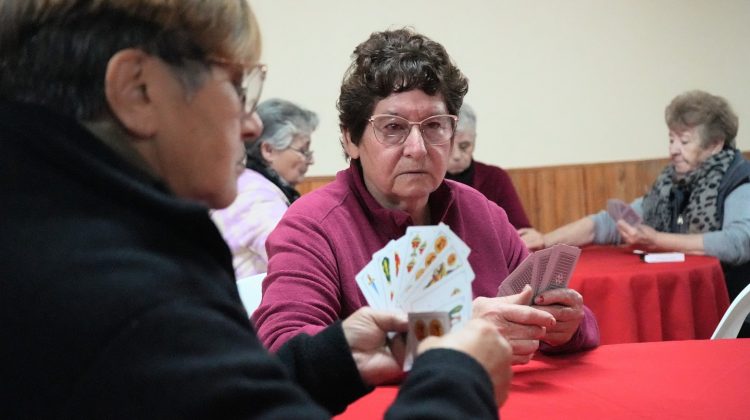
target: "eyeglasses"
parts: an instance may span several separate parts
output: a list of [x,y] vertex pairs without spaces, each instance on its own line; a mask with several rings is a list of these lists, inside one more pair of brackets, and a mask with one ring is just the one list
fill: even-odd
[[311,150],[304,150],[289,146],[288,149],[290,149],[302,155],[307,161],[312,161],[314,152]]
[[418,126],[423,139],[427,143],[435,146],[447,143],[453,138],[458,117],[453,115],[435,115],[418,122],[413,122],[398,116],[386,114],[374,115],[368,119],[372,126],[376,139],[383,144],[390,146],[394,146],[402,144],[411,132],[412,125]]
[[264,64],[258,64],[249,68],[242,63],[231,61],[218,57],[210,57],[207,61],[212,64],[241,68],[242,74],[242,78],[239,85],[235,84],[235,88],[243,106],[243,112],[248,115],[254,113],[259,101],[267,71],[267,66]]

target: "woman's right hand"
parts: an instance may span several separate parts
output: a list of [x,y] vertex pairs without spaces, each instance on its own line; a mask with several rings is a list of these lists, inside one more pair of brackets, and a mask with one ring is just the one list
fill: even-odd
[[507,398],[512,375],[511,366],[512,351],[509,343],[500,334],[492,323],[481,319],[472,319],[461,329],[441,337],[429,336],[420,343],[417,352],[419,354],[433,348],[444,348],[456,350],[467,354],[472,357],[484,367],[493,382],[497,404],[501,406]]
[[545,337],[547,329],[554,327],[556,321],[550,313],[529,306],[533,295],[533,290],[527,284],[521,293],[507,296],[490,298],[481,296],[474,299],[473,304],[473,318],[480,318],[491,322],[495,327],[511,344],[513,353],[513,364],[524,364],[529,362],[539,347],[539,341]]

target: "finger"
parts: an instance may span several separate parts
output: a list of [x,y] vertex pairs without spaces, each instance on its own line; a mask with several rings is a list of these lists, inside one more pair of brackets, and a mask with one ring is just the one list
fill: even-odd
[[533,358],[533,354],[527,355],[516,355],[514,354],[511,358],[511,364],[514,365],[521,365],[529,363],[532,358]]
[[408,318],[407,313],[399,312],[372,310],[371,308],[369,315],[375,324],[381,331],[388,332],[394,331],[397,332],[406,332],[408,329]]
[[560,326],[559,324],[573,320],[583,317],[583,312],[582,308],[578,307],[568,307],[560,305],[552,305],[548,306],[540,306],[539,309],[543,311],[547,312],[556,319],[556,325],[547,330],[557,330]]
[[555,320],[553,316],[547,312],[540,309],[529,306],[521,305],[507,305],[507,307],[503,309],[502,316],[504,320],[523,325],[550,328],[554,326]]
[[634,227],[627,222],[623,219],[620,219],[617,223],[617,227],[620,228],[621,228],[629,232],[633,232],[635,230]]
[[521,305],[528,305],[530,302],[533,295],[533,290],[531,286],[527,284],[524,288],[520,293],[497,298],[500,302]]
[[535,298],[534,303],[537,305],[550,305],[557,304],[565,306],[573,307],[582,305],[583,301],[582,295],[577,290],[566,288],[561,289],[554,289],[546,291],[540,294]]
[[540,342],[539,340],[520,339],[509,339],[513,355],[520,356],[529,356],[534,354],[538,350]]
[[397,334],[388,334],[386,342],[388,347],[396,362],[399,366],[403,366],[403,364],[406,354],[406,333],[399,333]]
[[546,333],[546,327],[542,327],[535,325],[526,325],[506,322],[497,328],[502,336],[509,340],[537,340],[543,338]]

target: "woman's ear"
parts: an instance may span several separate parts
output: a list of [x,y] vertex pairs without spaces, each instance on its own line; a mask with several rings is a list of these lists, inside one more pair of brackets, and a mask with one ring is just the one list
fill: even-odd
[[125,49],[118,52],[111,57],[107,65],[105,76],[105,97],[113,114],[126,129],[136,138],[150,138],[156,133],[157,123],[152,100],[149,95],[149,84],[145,69],[146,61],[150,58],[148,54],[138,49]]
[[267,142],[264,141],[259,145],[261,154],[264,160],[270,164],[270,163],[274,161],[276,156],[275,151],[271,145]]
[[346,153],[350,159],[359,159],[359,146],[352,142],[349,130],[342,128],[342,140],[344,149]]

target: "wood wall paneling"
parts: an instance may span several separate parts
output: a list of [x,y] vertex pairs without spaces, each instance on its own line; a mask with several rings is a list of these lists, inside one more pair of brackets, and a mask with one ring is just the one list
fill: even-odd
[[[658,175],[667,163],[668,159],[646,160],[617,162],[507,169],[533,226],[542,232],[546,232],[600,210],[606,207],[606,201],[610,198],[619,198],[628,202],[646,193]],[[308,178],[296,187],[303,194],[325,185],[333,180],[335,176],[317,176]],[[745,151],[744,156],[750,160],[750,151]]]

